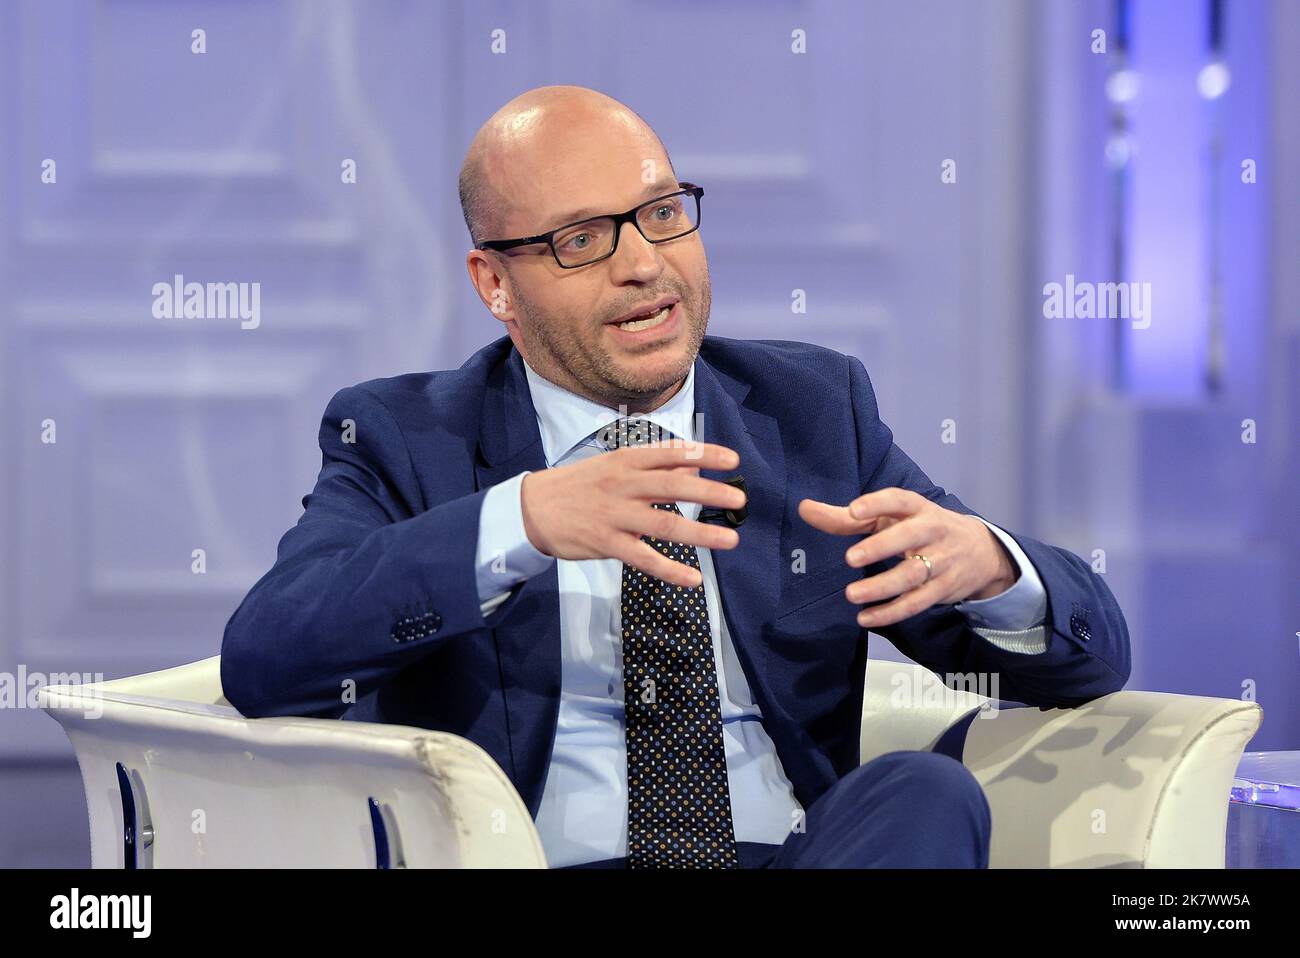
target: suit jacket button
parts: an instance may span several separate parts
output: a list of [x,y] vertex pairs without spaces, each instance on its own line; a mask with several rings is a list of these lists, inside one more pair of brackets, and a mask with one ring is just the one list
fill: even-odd
[[1078,608],[1072,614],[1070,618],[1070,625],[1071,631],[1076,637],[1085,642],[1090,640],[1091,636],[1090,626],[1088,622],[1088,615],[1085,609]]

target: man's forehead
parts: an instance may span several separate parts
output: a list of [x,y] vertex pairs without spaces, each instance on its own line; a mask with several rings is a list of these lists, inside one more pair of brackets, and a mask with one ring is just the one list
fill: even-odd
[[[594,102],[588,92],[581,95],[575,92],[538,92],[537,98],[511,104],[492,122],[485,147],[485,168],[497,185],[510,235],[532,235],[598,215],[620,212],[635,204],[675,190],[678,186],[660,140],[642,119],[613,100],[601,96]],[[647,184],[646,169],[658,174]]]

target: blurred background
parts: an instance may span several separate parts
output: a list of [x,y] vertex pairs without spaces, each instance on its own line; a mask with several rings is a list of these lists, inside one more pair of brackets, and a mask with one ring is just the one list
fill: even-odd
[[[1300,749],[1300,507],[1300,189],[1300,4],[1287,0],[929,0],[906,2],[543,0],[474,3],[130,0],[15,0],[0,10],[0,674],[133,675],[216,655],[226,619],[272,559],[319,471],[318,419],[334,391],[367,378],[456,365],[503,331],[470,288],[455,175],[474,130],[506,100],[537,84],[587,84],[625,102],[660,133],[680,177],[706,186],[701,229],[715,287],[710,333],[812,341],[861,358],[898,442],[937,481],[1000,526],[1069,548],[1102,570],[1127,615],[1135,658],[1130,688],[1257,699],[1266,718],[1250,750]],[[56,722],[17,701],[0,710],[0,866],[89,864],[84,794],[72,749]],[[186,282],[260,283],[260,320],[155,318],[153,285]],[[1145,315],[1058,315],[1045,288],[1132,282]],[[871,654],[899,657],[879,636]]]

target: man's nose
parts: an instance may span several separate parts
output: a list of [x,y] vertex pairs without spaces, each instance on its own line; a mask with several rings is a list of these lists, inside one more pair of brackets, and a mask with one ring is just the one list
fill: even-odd
[[632,222],[622,224],[617,247],[611,259],[612,278],[619,282],[628,279],[642,281],[655,278],[663,269],[663,263],[656,246],[645,239]]

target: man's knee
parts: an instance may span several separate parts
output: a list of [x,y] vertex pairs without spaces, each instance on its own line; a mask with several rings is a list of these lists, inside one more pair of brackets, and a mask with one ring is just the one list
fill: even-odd
[[987,830],[991,821],[991,814],[985,794],[974,774],[959,761],[945,754],[918,750],[901,750],[883,754],[864,764],[859,770],[863,779],[884,787],[889,794],[917,807],[931,804],[948,808],[958,803],[967,806]]
[[957,760],[945,755],[921,751],[896,751],[874,758],[845,775],[809,809],[806,833],[793,836],[781,849],[772,867],[805,867],[809,862],[819,867],[987,867],[992,820],[987,800],[975,776]]

